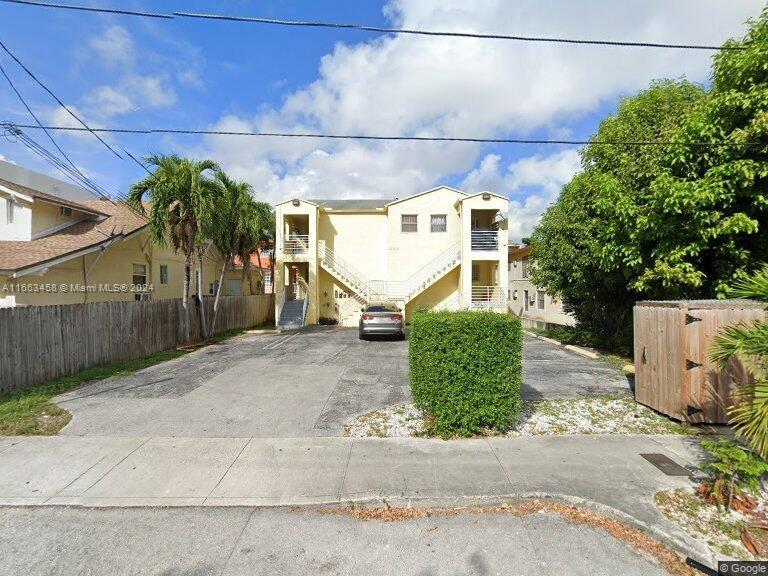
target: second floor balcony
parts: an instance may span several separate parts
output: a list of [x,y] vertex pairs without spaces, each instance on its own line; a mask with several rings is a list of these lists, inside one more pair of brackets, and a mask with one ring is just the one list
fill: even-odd
[[283,253],[288,255],[307,254],[309,251],[309,234],[292,234],[284,237],[283,244]]
[[497,251],[499,247],[498,231],[494,230],[478,229],[473,229],[471,232],[471,251]]

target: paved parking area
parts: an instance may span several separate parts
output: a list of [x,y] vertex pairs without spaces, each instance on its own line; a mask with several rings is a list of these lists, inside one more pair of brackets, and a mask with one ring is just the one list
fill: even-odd
[[[354,415],[411,400],[408,379],[407,341],[385,340],[359,341],[355,329],[317,327],[300,332],[249,334],[201,349],[183,358],[157,365],[128,376],[114,378],[91,384],[58,397],[56,402],[73,414],[72,422],[62,431],[63,435],[198,437],[222,438],[336,436],[345,422]],[[530,400],[549,397],[570,397],[610,392],[628,393],[627,381],[616,369],[601,361],[588,359],[539,340],[526,337],[524,353],[524,377],[523,396]]]

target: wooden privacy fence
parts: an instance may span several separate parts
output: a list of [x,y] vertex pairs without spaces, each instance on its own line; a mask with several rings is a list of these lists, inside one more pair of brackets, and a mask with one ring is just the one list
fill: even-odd
[[748,324],[766,319],[765,303],[747,300],[702,300],[698,301],[638,301],[634,308],[634,336],[635,396],[638,402],[680,420],[697,423],[728,423],[727,409],[732,403],[732,391],[748,377],[743,367],[737,359],[732,359],[722,371],[709,361],[709,350],[714,339],[724,327],[737,324]]
[[[73,374],[90,367],[139,358],[172,348],[183,342],[181,322],[183,311],[181,300],[174,300],[113,302],[9,308],[0,309],[0,392],[24,388],[52,379]],[[245,328],[262,323],[274,316],[273,295],[221,297],[215,332]],[[201,339],[199,316],[196,302],[190,299],[190,334],[192,342]],[[204,298],[208,324],[213,318],[213,298]]]

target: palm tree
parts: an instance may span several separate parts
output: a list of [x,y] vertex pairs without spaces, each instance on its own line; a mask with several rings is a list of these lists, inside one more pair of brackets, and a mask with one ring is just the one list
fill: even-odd
[[150,175],[131,186],[126,202],[141,213],[147,214],[142,201],[147,194],[152,205],[149,217],[150,234],[154,242],[164,247],[169,239],[175,251],[182,251],[185,258],[185,272],[182,298],[184,314],[183,321],[183,334],[185,343],[190,341],[189,293],[194,254],[201,241],[203,230],[210,229],[214,214],[215,203],[220,189],[218,182],[207,174],[219,171],[219,166],[210,160],[198,161],[173,155],[154,155],[145,159],[147,164],[154,169]]
[[249,293],[254,294],[252,279],[250,273],[251,257],[254,252],[258,253],[259,246],[274,237],[274,215],[269,204],[265,202],[253,202],[248,212],[242,216],[249,222],[249,226],[244,226],[242,232],[238,235],[236,249],[236,253],[243,264],[243,280],[247,277],[249,281]]
[[240,237],[245,236],[251,236],[256,234],[258,221],[254,216],[256,203],[252,199],[252,187],[248,183],[231,180],[223,171],[219,170],[217,176],[222,188],[221,196],[217,204],[217,216],[209,234],[224,260],[220,273],[214,304],[214,312],[210,331],[214,332],[224,275],[227,267],[232,261],[240,246]]
[[[710,357],[720,368],[724,368],[731,358],[738,358],[747,370],[749,381],[743,382],[735,397],[735,403],[729,413],[736,433],[748,440],[755,450],[764,458],[768,458],[768,322],[737,325],[725,328],[715,340],[710,351]],[[768,301],[768,265],[751,277],[736,283],[735,296]]]

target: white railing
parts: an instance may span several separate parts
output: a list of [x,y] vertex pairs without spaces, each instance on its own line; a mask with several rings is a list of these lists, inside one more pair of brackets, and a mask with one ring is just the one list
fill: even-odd
[[369,281],[367,277],[334,253],[323,241],[318,244],[318,256],[322,265],[334,271],[341,280],[358,294],[367,300],[369,297]]
[[297,283],[300,289],[300,293],[301,293],[303,297],[302,316],[302,325],[306,324],[306,318],[308,305],[309,295],[309,288],[307,283],[302,277],[298,276],[297,279]]
[[493,230],[482,230],[476,229],[471,231],[471,249],[474,251],[497,251],[499,245],[498,236],[498,232]]
[[402,288],[402,292],[407,300],[409,299],[427,287],[432,281],[451,269],[461,260],[461,242],[459,241],[428,263],[416,273],[406,280]]
[[283,244],[283,252],[286,254],[304,254],[308,252],[309,246],[309,235],[292,234],[284,237]]
[[506,308],[507,304],[506,292],[499,286],[472,286],[471,292],[470,307],[473,309],[493,309]]

